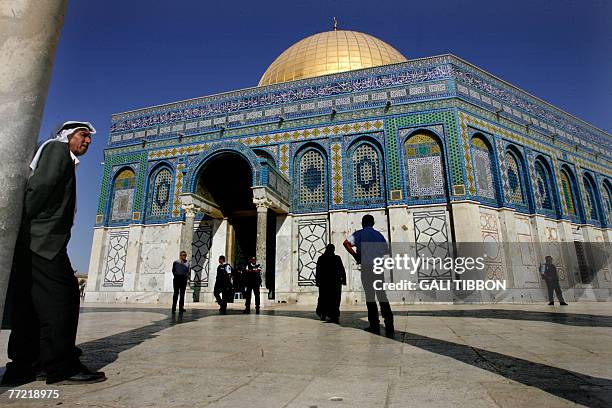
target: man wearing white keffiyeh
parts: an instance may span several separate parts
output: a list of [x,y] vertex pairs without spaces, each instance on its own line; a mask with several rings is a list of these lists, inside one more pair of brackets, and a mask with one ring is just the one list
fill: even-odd
[[76,179],[75,170],[81,156],[87,152],[95,129],[89,122],[68,121],[64,123],[57,132],[55,138],[44,142],[38,149],[30,165],[31,173],[27,182],[21,226],[15,252],[13,269],[9,286],[9,295],[12,299],[11,333],[8,348],[8,356],[11,360],[2,379],[2,384],[12,386],[26,383],[35,380],[37,370],[45,376],[48,384],[69,383],[75,384],[105,381],[104,373],[89,371],[79,360],[80,350],[75,346],[80,299],[78,283],[68,257],[67,248],[76,208]]

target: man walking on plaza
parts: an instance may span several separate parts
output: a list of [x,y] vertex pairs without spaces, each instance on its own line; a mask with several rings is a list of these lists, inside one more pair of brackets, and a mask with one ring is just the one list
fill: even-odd
[[36,368],[46,377],[47,384],[74,384],[104,381],[107,377],[101,372],[91,372],[79,360],[80,350],[75,346],[79,314],[80,293],[78,282],[66,251],[76,210],[76,169],[79,163],[79,157],[87,153],[95,128],[88,122],[69,121],[64,123],[56,133],[56,137],[45,142],[39,147],[30,165],[31,173],[27,182],[21,226],[15,252],[14,268],[9,289],[14,300],[12,307],[11,331],[8,347],[8,356],[12,361],[8,363],[1,384],[14,386],[32,381],[36,378]]
[[176,312],[177,301],[180,295],[179,306],[179,312],[182,313],[186,311],[184,308],[184,302],[186,287],[190,274],[190,263],[187,259],[187,255],[186,251],[180,251],[179,259],[173,262],[172,270],[173,276],[173,288],[174,292],[173,294],[172,313]]
[[553,259],[551,256],[546,256],[545,260],[545,264],[540,266],[540,271],[542,278],[546,281],[549,303],[549,305],[554,305],[554,297],[553,292],[557,294],[557,298],[562,306],[568,305],[564,300],[560,286],[559,281],[558,273],[555,265],[552,263]]
[[250,314],[251,296],[251,290],[255,297],[255,301],[256,313],[259,314],[260,312],[260,287],[262,282],[261,273],[262,271],[260,265],[256,263],[257,261],[255,257],[252,257],[247,265],[245,272],[246,293],[245,294],[245,307],[244,314]]
[[226,261],[225,256],[221,255],[219,258],[219,264],[217,268],[216,278],[213,293],[216,300],[220,307],[219,312],[222,314],[226,314],[227,304],[233,294],[232,281],[232,268]]
[[378,299],[381,314],[385,322],[385,330],[387,334],[394,334],[394,329],[393,316],[385,291],[374,289],[374,281],[383,279],[383,275],[376,275],[373,271],[373,266],[374,258],[381,257],[388,253],[388,245],[383,235],[378,231],[373,228],[375,223],[372,215],[367,214],[362,217],[362,229],[355,232],[347,239],[344,241],[343,245],[361,267],[361,277],[362,285],[365,291],[369,325],[365,330],[376,334],[380,333],[380,326],[378,310],[376,303],[376,299]]

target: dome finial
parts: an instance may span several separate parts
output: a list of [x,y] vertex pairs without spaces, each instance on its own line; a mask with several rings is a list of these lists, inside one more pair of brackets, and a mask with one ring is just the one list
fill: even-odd
[[337,29],[337,21],[335,15],[333,18],[333,31],[336,31]]

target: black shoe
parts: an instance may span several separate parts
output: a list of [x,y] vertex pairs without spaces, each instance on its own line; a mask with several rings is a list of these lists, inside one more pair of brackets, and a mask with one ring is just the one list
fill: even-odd
[[180,309],[179,312],[182,313],[186,312],[186,309],[182,308],[184,309]]
[[172,314],[175,314],[176,312],[176,310],[174,309],[172,309]]
[[6,365],[6,369],[1,381],[0,380],[0,385],[3,386],[13,387],[23,385],[32,382],[36,380],[36,373],[30,367],[26,368],[19,367],[13,362],[8,362]]
[[371,333],[376,334],[380,334],[380,327],[378,326],[369,326],[363,329],[364,330]]
[[554,305],[554,302],[549,302],[548,305]]
[[327,320],[326,319],[326,323],[330,323],[339,324],[339,319],[337,318],[331,318]]
[[93,383],[102,382],[107,379],[104,372],[98,372],[80,371],[68,377],[47,378],[46,383],[49,384],[65,385],[72,384],[89,384]]
[[260,314],[260,308],[258,307],[257,306],[255,310],[256,314]]
[[325,321],[326,320],[326,316],[325,315],[321,315],[320,318],[321,321]]
[[394,328],[394,324],[392,319],[387,319],[389,320],[385,320],[385,331],[387,334],[391,334],[395,332]]
[[46,381],[47,376],[46,371],[40,370],[41,371],[37,371],[35,375],[36,379],[36,381]]
[[562,301],[561,303],[560,301],[560,305],[563,306],[567,306],[568,304],[566,302]]
[[243,314],[250,314],[250,309],[245,309],[243,312]]

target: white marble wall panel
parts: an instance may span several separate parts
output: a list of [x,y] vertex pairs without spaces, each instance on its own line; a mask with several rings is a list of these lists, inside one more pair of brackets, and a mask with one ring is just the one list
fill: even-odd
[[294,277],[297,279],[297,274],[293,274],[292,259],[296,254],[292,251],[292,226],[293,224],[291,215],[276,215],[276,245],[275,268],[275,290],[277,293],[284,292],[289,292],[292,288]]
[[511,242],[510,245],[517,248],[519,251],[518,257],[511,256],[513,261],[515,285],[518,287],[525,287],[536,288],[541,287],[541,281],[538,269],[539,265],[531,224],[529,218],[521,215],[515,214],[515,227],[517,239],[516,243]]
[[170,238],[168,232],[169,228],[169,224],[162,224],[143,227],[140,250],[140,265],[138,279],[135,287],[137,291],[156,291],[160,292],[166,290],[165,275],[170,269],[171,272],[172,262],[179,256],[176,254],[168,254],[167,250]]
[[104,267],[106,263],[105,255],[106,253],[106,242],[108,238],[108,230],[104,228],[95,228],[94,230],[92,242],[92,248],[90,258],[88,273],[88,283],[86,287],[86,292],[99,291],[104,277]]
[[294,234],[293,234],[295,257],[295,267],[294,271],[297,271],[297,278],[292,290],[303,292],[306,291],[310,292],[315,291],[314,280],[314,276],[316,269],[316,262],[318,258],[323,252],[329,240],[329,226],[326,213],[321,215],[310,215],[294,216]]
[[485,245],[487,257],[485,262],[486,266],[486,279],[504,280],[506,278],[504,246],[502,242],[499,227],[499,218],[498,211],[487,208],[481,207],[479,220],[482,236],[482,241]]
[[[364,215],[369,214],[373,216],[375,221],[374,228],[380,232],[389,243],[388,219],[384,209],[373,210],[353,211],[346,213],[347,238],[355,231],[362,229],[361,220]],[[362,291],[361,278],[361,270],[359,265],[357,265],[353,258],[349,256],[348,264],[345,264],[345,268],[347,272],[347,283],[350,281],[351,288],[356,291]],[[390,275],[386,273],[385,279],[390,282]]]
[[226,256],[228,220],[213,219],[210,222],[212,226],[212,239],[209,256],[208,284],[207,288],[201,289],[204,291],[211,292],[213,291],[216,278],[216,271],[218,264],[218,260],[219,256],[224,255]]
[[102,283],[99,290],[102,291],[112,291],[125,290],[126,286],[125,282],[126,280],[130,230],[126,229],[113,229],[108,234],[104,250],[105,256],[103,271]]
[[570,256],[567,252],[573,241],[564,239],[564,233],[563,224],[547,218],[544,223],[544,238],[542,248],[542,253],[538,261],[538,265],[545,262],[545,256],[552,256],[554,262],[557,268],[560,282],[562,286],[567,286],[568,282],[567,275],[568,270],[567,265]]

